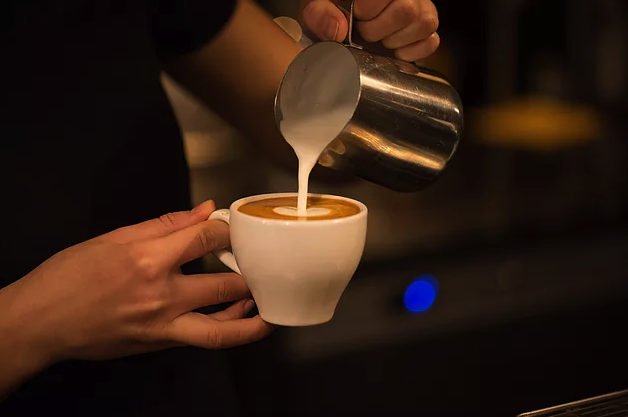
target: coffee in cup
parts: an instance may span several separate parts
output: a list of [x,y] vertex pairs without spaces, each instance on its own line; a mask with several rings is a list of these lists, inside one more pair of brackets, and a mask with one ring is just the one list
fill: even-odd
[[286,326],[304,326],[324,323],[332,318],[340,298],[361,260],[366,238],[367,222],[367,209],[365,205],[349,198],[326,195],[309,195],[308,216],[300,217],[296,215],[297,193],[283,193],[249,197],[234,202],[229,210],[217,210],[210,217],[230,224],[231,251],[223,250],[215,253],[218,259],[234,271],[242,276],[250,289],[262,319],[270,323]]
[[282,196],[250,201],[240,206],[238,210],[243,213],[249,215],[268,219],[314,221],[323,220],[338,219],[355,215],[360,212],[360,207],[349,200],[331,197],[314,196],[310,195],[307,199],[307,212],[306,216],[299,216],[297,210],[297,196]]

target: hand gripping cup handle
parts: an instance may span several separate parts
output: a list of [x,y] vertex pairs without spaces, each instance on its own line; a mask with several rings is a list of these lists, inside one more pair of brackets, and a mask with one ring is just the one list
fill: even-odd
[[[213,252],[217,259],[236,273],[242,275],[236,261],[234,255],[231,251],[223,249]],[[230,217],[230,211],[227,209],[221,209],[213,212],[210,216],[208,220],[218,220],[223,222],[229,225]]]

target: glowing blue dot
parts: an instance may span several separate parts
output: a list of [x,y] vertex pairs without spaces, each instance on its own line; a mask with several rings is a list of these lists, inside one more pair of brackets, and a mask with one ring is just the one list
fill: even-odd
[[407,287],[403,298],[404,304],[407,310],[414,313],[424,312],[432,306],[435,300],[437,293],[437,282],[434,277],[427,275],[422,275],[414,281]]

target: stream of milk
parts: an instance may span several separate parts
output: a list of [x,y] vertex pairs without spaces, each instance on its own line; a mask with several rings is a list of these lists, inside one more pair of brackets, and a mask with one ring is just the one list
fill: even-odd
[[351,118],[356,108],[360,92],[360,78],[358,69],[353,55],[342,46],[323,43],[320,48],[315,48],[306,57],[297,58],[295,66],[284,81],[286,90],[279,91],[284,104],[281,108],[282,119],[279,128],[284,138],[293,148],[299,161],[298,186],[298,216],[307,216],[307,200],[309,176],[318,159],[327,146],[339,135]]
[[307,199],[310,174],[318,159],[329,143],[334,140],[347,123],[348,117],[353,111],[353,107],[340,108],[332,108],[328,112],[315,114],[303,119],[298,118],[283,120],[280,125],[280,129],[285,139],[294,150],[299,162],[298,177],[298,199],[297,212],[298,216],[307,216]]

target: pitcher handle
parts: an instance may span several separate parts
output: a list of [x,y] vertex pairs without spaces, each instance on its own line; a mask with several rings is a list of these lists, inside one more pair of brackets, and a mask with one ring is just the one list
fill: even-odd
[[346,41],[342,43],[358,49],[363,49],[363,47],[353,42],[354,20],[354,0],[337,1],[336,5],[345,15],[347,19],[348,23],[348,33]]

